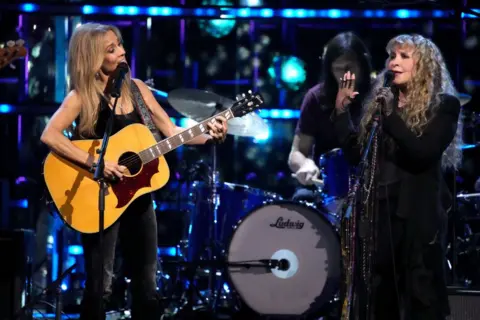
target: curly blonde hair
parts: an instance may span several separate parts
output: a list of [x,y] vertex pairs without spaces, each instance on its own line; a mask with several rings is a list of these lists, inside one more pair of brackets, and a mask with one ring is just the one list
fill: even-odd
[[[426,125],[431,118],[431,113],[435,111],[439,104],[440,94],[449,94],[454,96],[458,96],[442,55],[438,47],[430,40],[420,35],[415,34],[413,35],[400,35],[391,39],[386,46],[386,50],[389,55],[397,47],[409,47],[414,49],[413,56],[416,62],[415,67],[416,72],[412,76],[411,80],[407,84],[406,97],[406,103],[404,107],[398,110],[399,114],[406,124],[417,136],[421,136]],[[377,88],[382,86],[385,73],[388,70],[384,70],[378,76],[369,96],[365,100],[363,108],[363,116],[360,123],[359,143],[363,144],[368,134],[368,128],[371,122],[372,117],[376,110],[375,93]],[[458,121],[457,131],[454,139],[447,149],[446,149],[442,158],[442,167],[459,167],[462,159],[461,149],[459,148],[463,141],[462,137],[463,127],[462,115]],[[385,63],[388,65],[390,57]]]

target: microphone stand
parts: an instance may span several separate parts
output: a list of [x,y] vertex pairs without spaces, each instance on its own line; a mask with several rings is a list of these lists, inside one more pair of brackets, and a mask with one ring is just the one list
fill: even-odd
[[[361,184],[364,183],[363,178],[368,163],[367,159],[371,149],[372,143],[380,127],[380,121],[381,115],[379,110],[374,116],[371,130],[368,137],[367,143],[362,153],[360,162],[356,169],[355,179],[353,183],[352,191],[349,195],[347,204],[348,204],[345,214],[345,219],[352,219],[353,207],[357,198],[357,193],[360,189]],[[356,280],[358,280],[356,266],[359,258],[358,255],[357,245],[360,215],[355,213],[353,217],[353,235],[350,237],[353,239],[353,243],[350,248],[351,252],[349,256],[353,258],[350,262],[351,266],[350,272],[352,279],[351,283],[346,290],[346,297],[348,303],[346,320],[350,320],[351,318],[350,312],[352,309],[352,299],[358,294],[355,294]]]
[[104,220],[105,198],[108,187],[104,173],[104,158],[112,130],[116,107],[120,94],[120,90],[114,90],[110,95],[115,98],[111,113],[106,126],[101,147],[96,151],[99,155],[93,179],[98,182],[100,187],[99,190],[98,209],[99,213],[99,233],[98,242],[100,253],[100,258],[98,264],[99,272],[101,272],[97,290],[100,298],[99,319],[103,319],[105,314],[104,309],[103,293],[104,279],[104,262],[103,258],[104,254],[104,245],[103,241],[104,231]]
[[364,181],[361,181],[365,171],[367,164],[367,158],[369,154],[373,139],[377,133],[380,126],[379,122],[380,120],[380,115],[374,115],[374,119],[367,143],[362,155],[359,165],[357,166],[357,170],[355,178],[353,185],[353,190],[349,197],[347,209],[345,215],[346,218],[350,218],[352,213],[353,207],[356,197],[357,191],[359,190],[360,184]]

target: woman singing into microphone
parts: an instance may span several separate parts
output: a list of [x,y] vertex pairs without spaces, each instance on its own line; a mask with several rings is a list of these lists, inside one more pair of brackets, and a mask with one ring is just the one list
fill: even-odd
[[[456,92],[440,51],[432,41],[419,35],[400,35],[390,40],[386,48],[389,55],[385,70],[378,78],[370,97],[366,99],[358,133],[352,129],[350,123],[350,110],[341,106],[336,109],[335,128],[340,137],[346,154],[354,164],[358,164],[362,151],[366,148],[374,116],[380,108],[380,129],[369,150],[368,164],[358,195],[354,213],[361,215],[359,233],[364,242],[366,238],[372,239],[364,253],[367,257],[373,252],[367,283],[368,301],[360,319],[390,320],[401,319],[444,319],[449,312],[444,273],[444,239],[446,231],[447,216],[441,201],[442,186],[446,187],[441,172],[448,166],[458,167],[462,158],[458,146],[461,142],[460,102],[455,96]],[[354,75],[347,72],[341,81],[346,99],[353,99],[356,93],[352,86]],[[382,87],[385,73],[390,70],[394,73],[392,87]],[[358,263],[356,269],[363,269]]]

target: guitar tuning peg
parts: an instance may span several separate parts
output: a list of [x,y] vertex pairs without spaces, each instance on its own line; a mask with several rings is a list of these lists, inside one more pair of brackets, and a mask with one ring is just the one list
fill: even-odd
[[9,47],[13,47],[15,44],[15,42],[11,40],[7,42],[7,46]]
[[248,92],[251,96],[252,93],[252,90],[248,90]]
[[25,42],[23,39],[19,39],[16,41],[16,45],[19,46],[23,46]]
[[243,98],[245,98],[246,97],[245,93],[242,93]]
[[236,100],[239,101],[242,99],[242,96],[239,94],[236,95]]

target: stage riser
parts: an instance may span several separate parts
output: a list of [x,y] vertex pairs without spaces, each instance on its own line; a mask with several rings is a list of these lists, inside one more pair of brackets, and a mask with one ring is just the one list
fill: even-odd
[[451,315],[446,320],[476,320],[480,319],[480,291],[475,291],[471,290],[467,291],[463,289],[453,288],[449,288],[449,299],[451,311]]

